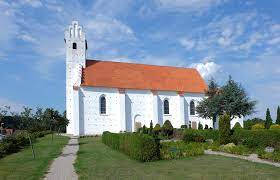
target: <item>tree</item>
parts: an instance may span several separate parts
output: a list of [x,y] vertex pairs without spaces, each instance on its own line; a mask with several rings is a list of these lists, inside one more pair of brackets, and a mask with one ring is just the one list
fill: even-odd
[[272,124],[272,118],[271,117],[269,108],[267,108],[266,115],[265,128],[268,129],[269,129],[271,124]]
[[279,124],[280,126],[280,107],[278,105],[277,111],[277,115],[276,124]]
[[225,114],[219,117],[219,127],[220,143],[222,144],[226,144],[230,142],[230,132],[231,134],[230,125],[230,121],[231,119],[229,115]]
[[3,120],[4,118],[7,114],[10,109],[10,106],[4,106],[4,108],[0,108],[0,132],[2,135],[3,125],[4,125]]
[[164,135],[168,136],[168,137],[173,134],[173,127],[170,121],[168,120],[166,120],[163,125],[162,127],[162,131]]
[[248,129],[248,130],[252,129],[252,126],[256,124],[264,124],[265,122],[265,120],[258,118],[252,118],[254,119],[249,119],[244,121],[243,126],[244,124],[244,129]]
[[[210,91],[211,93],[208,92],[205,94],[212,95],[207,98],[203,99],[198,105],[196,110],[200,117],[214,119],[217,115],[221,115],[225,114],[229,115],[231,120],[236,117],[243,117],[251,114],[256,111],[254,111],[256,103],[256,101],[252,101],[247,95],[244,88],[230,77],[229,78],[229,79],[225,85],[217,90],[215,90],[216,85],[213,85],[213,82],[209,84],[209,89],[215,89]],[[215,92],[217,93],[213,93],[211,92]]]

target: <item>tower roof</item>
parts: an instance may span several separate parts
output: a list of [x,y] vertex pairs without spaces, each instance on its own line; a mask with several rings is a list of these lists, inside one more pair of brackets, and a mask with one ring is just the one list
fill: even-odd
[[193,93],[203,93],[207,89],[207,85],[196,69],[190,68],[186,68],[166,66],[161,66],[141,64],[118,62],[107,61],[93,60],[86,60],[86,66],[83,70],[82,82],[81,86],[105,87],[116,88],[130,89],[149,90],[172,91],[186,92]]

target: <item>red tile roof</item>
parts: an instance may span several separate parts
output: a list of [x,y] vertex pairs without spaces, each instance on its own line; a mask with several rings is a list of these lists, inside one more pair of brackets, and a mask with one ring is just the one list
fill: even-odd
[[83,70],[82,82],[81,86],[108,87],[113,88],[136,89],[143,90],[151,90],[174,91],[182,92],[199,93],[203,93],[207,87],[205,82],[196,69],[165,66],[160,66],[141,64],[129,63],[117,62],[94,60],[86,60],[86,66]]

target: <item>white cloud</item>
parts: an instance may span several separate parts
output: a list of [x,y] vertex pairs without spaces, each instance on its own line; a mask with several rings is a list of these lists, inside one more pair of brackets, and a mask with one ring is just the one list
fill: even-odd
[[195,41],[191,40],[192,39],[183,38],[179,40],[182,46],[183,46],[188,50],[192,50],[190,49],[194,48],[195,44]]
[[35,8],[41,7],[42,6],[42,2],[39,0],[21,0],[20,2],[25,5],[29,5]]
[[18,36],[18,38],[22,40],[27,42],[36,43],[37,42],[35,38],[28,34],[25,33]]
[[221,71],[221,66],[217,64],[214,62],[207,62],[203,63],[194,63],[189,66],[189,67],[194,68],[196,68],[204,79],[208,79],[214,76],[217,72]]
[[179,12],[197,12],[201,13],[204,11],[206,11],[213,7],[225,2],[224,0],[155,0],[156,4],[158,7],[160,9],[168,11]]
[[13,101],[6,98],[0,97],[0,108],[4,108],[5,106],[9,106],[10,108],[10,112],[15,112],[17,113],[22,111],[24,106],[25,106],[24,104]]

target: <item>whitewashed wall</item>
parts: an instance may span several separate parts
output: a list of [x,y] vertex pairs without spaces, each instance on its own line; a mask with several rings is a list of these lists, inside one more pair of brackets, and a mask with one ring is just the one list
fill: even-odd
[[[182,124],[187,124],[191,121],[199,122],[205,127],[205,124],[212,128],[212,121],[200,118],[196,115],[190,115],[189,107],[190,101],[194,101],[196,105],[203,98],[203,94],[195,94],[185,93],[182,97],[176,92],[158,91],[156,96],[150,90],[126,90],[124,96],[115,88],[82,87],[79,89],[79,96],[74,95],[74,102],[76,102],[75,98],[79,97],[78,102],[80,103],[74,103],[74,114],[79,114],[79,122],[74,122],[73,134],[79,135],[102,134],[103,131],[119,132],[124,130],[129,131],[134,131],[134,126],[135,122],[141,122],[141,126],[146,125],[148,128],[152,119],[154,125],[158,122],[161,126],[166,120],[170,120],[174,128],[180,128]],[[101,95],[106,97],[106,115],[100,114],[100,110],[99,108]],[[165,115],[163,112],[163,101],[168,98],[169,104],[169,114]],[[157,99],[157,109],[158,118],[155,119],[154,104]],[[183,117],[180,115],[182,103],[179,102],[181,97],[183,100]],[[120,100],[123,96],[125,100]],[[153,97],[157,96],[157,98]],[[121,109],[123,107],[123,111]]]

